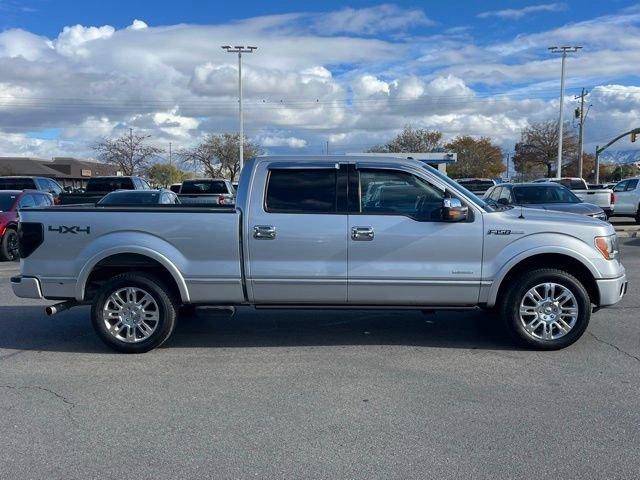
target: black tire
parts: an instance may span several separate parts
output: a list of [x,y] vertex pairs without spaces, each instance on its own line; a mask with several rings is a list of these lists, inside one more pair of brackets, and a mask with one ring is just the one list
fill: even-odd
[[[572,344],[582,336],[588,326],[591,314],[591,303],[589,295],[582,283],[572,275],[562,270],[549,268],[525,272],[514,278],[510,282],[501,301],[500,308],[501,317],[509,333],[520,343],[532,348],[540,350],[555,350],[564,348]],[[520,317],[520,306],[525,296],[533,287],[545,283],[555,283],[567,289],[573,294],[578,311],[575,323],[571,329],[563,336],[553,339],[541,339],[528,332]],[[552,327],[551,331],[559,332],[556,327]]]
[[[171,290],[163,282],[153,275],[142,273],[126,273],[114,277],[101,287],[94,297],[91,313],[93,327],[102,341],[114,350],[125,353],[144,353],[162,345],[172,333],[176,323],[178,303]],[[103,309],[111,295],[128,287],[139,289],[150,295],[155,303],[154,310],[158,313],[154,331],[147,338],[136,340],[131,343],[116,337],[107,326],[107,322],[104,316]],[[138,327],[127,328],[127,332],[133,331],[133,337],[144,335],[143,329]],[[114,324],[120,321],[113,320]]]
[[637,211],[635,216],[635,220],[636,224],[640,224],[640,205]]
[[18,235],[15,229],[7,228],[4,235],[1,240],[0,245],[0,260],[7,261],[18,261],[20,257],[18,249]]

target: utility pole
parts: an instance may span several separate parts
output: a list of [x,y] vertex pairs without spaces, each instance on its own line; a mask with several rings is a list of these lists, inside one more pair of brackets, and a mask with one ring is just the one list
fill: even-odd
[[329,153],[329,142],[327,139],[326,144],[326,154],[328,157]]
[[169,165],[172,166],[172,142],[169,142]]
[[581,93],[581,94],[574,97],[575,100],[580,99],[579,115],[577,115],[579,119],[579,141],[578,164],[578,176],[583,179],[583,155],[584,133],[583,134],[585,120],[584,103],[585,98],[588,93],[583,87]]
[[239,163],[240,171],[242,171],[244,160],[243,149],[244,139],[243,116],[243,102],[242,79],[242,53],[251,53],[258,48],[254,46],[232,46],[226,45],[221,47],[228,53],[238,53],[238,85],[239,107]]
[[547,49],[552,53],[558,53],[562,54],[561,71],[560,104],[559,111],[558,140],[558,147],[557,168],[556,177],[561,179],[562,158],[563,136],[563,126],[564,118],[563,114],[564,100],[564,87],[565,69],[566,57],[568,53],[574,53],[581,49],[581,46],[554,46]]

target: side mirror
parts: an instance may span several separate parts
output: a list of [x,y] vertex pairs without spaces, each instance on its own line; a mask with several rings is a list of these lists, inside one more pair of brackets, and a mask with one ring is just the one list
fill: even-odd
[[442,220],[448,222],[457,222],[466,220],[468,217],[468,207],[462,205],[462,203],[459,199],[455,198],[445,198],[443,201],[442,216]]

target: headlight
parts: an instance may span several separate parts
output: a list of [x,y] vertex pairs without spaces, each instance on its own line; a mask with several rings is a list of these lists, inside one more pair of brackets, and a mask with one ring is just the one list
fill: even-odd
[[607,221],[607,217],[605,213],[603,212],[599,212],[601,213],[592,214],[591,216],[592,218],[596,218],[600,220]]
[[614,235],[599,237],[595,237],[595,245],[596,247],[604,257],[604,258],[608,260],[612,260],[617,259],[619,255],[618,240],[615,234]]

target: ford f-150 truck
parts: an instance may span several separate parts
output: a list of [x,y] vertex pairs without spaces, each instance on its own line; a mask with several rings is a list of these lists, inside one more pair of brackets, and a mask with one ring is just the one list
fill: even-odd
[[417,160],[370,157],[328,156],[320,157],[260,157],[248,161],[241,174],[235,208],[212,208],[181,205],[101,208],[54,207],[24,210],[20,222],[21,275],[10,280],[18,297],[63,301],[47,308],[49,314],[83,303],[92,305],[91,318],[96,332],[108,345],[122,352],[144,352],[160,345],[172,334],[181,305],[211,305],[223,307],[250,305],[261,308],[410,308],[426,310],[483,308],[497,311],[516,339],[538,349],[559,349],[576,341],[587,328],[592,311],[617,303],[626,292],[627,279],[619,257],[616,235],[610,223],[580,215],[520,208],[494,209],[442,173]]

